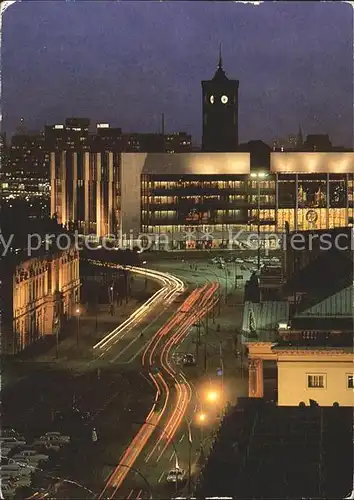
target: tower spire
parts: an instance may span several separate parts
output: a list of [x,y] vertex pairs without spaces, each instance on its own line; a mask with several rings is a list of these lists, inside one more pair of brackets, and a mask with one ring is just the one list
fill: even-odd
[[299,125],[299,128],[297,140],[297,147],[300,148],[303,146],[303,135],[301,125]]
[[221,69],[222,69],[222,53],[221,42],[219,45],[219,59],[218,68]]

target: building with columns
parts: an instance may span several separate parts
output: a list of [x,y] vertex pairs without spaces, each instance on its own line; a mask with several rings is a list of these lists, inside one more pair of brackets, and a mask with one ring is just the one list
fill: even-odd
[[51,214],[56,215],[59,223],[71,229],[77,229],[80,234],[93,234],[99,237],[117,233],[119,229],[120,211],[120,189],[119,154],[111,152],[94,153],[86,151],[77,152],[71,151],[51,152]]
[[2,287],[2,312],[1,352],[6,355],[16,354],[45,336],[56,334],[64,320],[74,315],[80,296],[79,257],[77,249],[73,246],[65,250],[54,250],[31,257],[10,256],[3,259],[1,265]]
[[[283,290],[283,295],[287,300],[271,302],[245,303],[243,325],[243,340],[248,349],[249,367],[249,397],[263,397],[265,392],[264,377],[264,367],[270,364],[277,365],[277,401],[279,405],[290,406],[302,403],[308,405],[311,398],[323,406],[330,406],[336,403],[345,406],[354,406],[353,377],[354,370],[353,333],[354,294],[353,287],[353,254],[351,249],[343,250],[334,248],[330,250],[314,252],[312,260],[306,261],[307,254],[311,252],[301,251],[296,259],[296,253],[290,252],[288,257],[296,260],[299,266],[287,267],[294,270],[292,275],[288,274],[286,283]],[[333,236],[337,236],[337,231],[332,231]]]

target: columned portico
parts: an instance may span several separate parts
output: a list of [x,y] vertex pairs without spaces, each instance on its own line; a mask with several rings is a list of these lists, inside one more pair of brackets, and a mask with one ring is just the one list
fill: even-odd
[[276,360],[276,353],[272,351],[273,342],[256,342],[247,342],[249,362],[249,397],[260,398],[264,396],[263,363],[263,360]]
[[263,363],[262,359],[252,359],[252,357],[249,361],[249,397],[254,397],[259,398],[263,397],[264,390],[263,381]]

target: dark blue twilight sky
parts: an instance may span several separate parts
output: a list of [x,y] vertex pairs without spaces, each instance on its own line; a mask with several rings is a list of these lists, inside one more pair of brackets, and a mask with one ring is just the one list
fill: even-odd
[[268,141],[297,131],[300,123],[305,133],[329,133],[334,144],[351,146],[353,133],[353,11],[350,4],[322,2],[267,2],[257,6],[233,2],[172,1],[168,2],[52,1],[23,1],[8,8],[3,17],[3,130],[12,135],[22,115],[28,128],[40,130],[46,124],[60,123],[68,116],[88,116],[93,122],[106,121],[127,131],[159,131],[161,112],[165,113],[166,131],[185,130],[192,133],[194,142],[199,143],[201,134],[201,80],[211,78],[216,68],[220,41],[223,48],[224,67],[229,77],[240,79],[240,140],[260,139]]

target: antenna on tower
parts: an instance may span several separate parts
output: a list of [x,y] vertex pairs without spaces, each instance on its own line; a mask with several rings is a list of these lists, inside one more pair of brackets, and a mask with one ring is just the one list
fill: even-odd
[[223,66],[222,59],[222,47],[220,42],[219,47],[219,61],[218,66],[221,70],[222,68],[222,64]]
[[161,122],[162,131],[162,135],[165,135],[165,124],[164,113],[162,113]]

